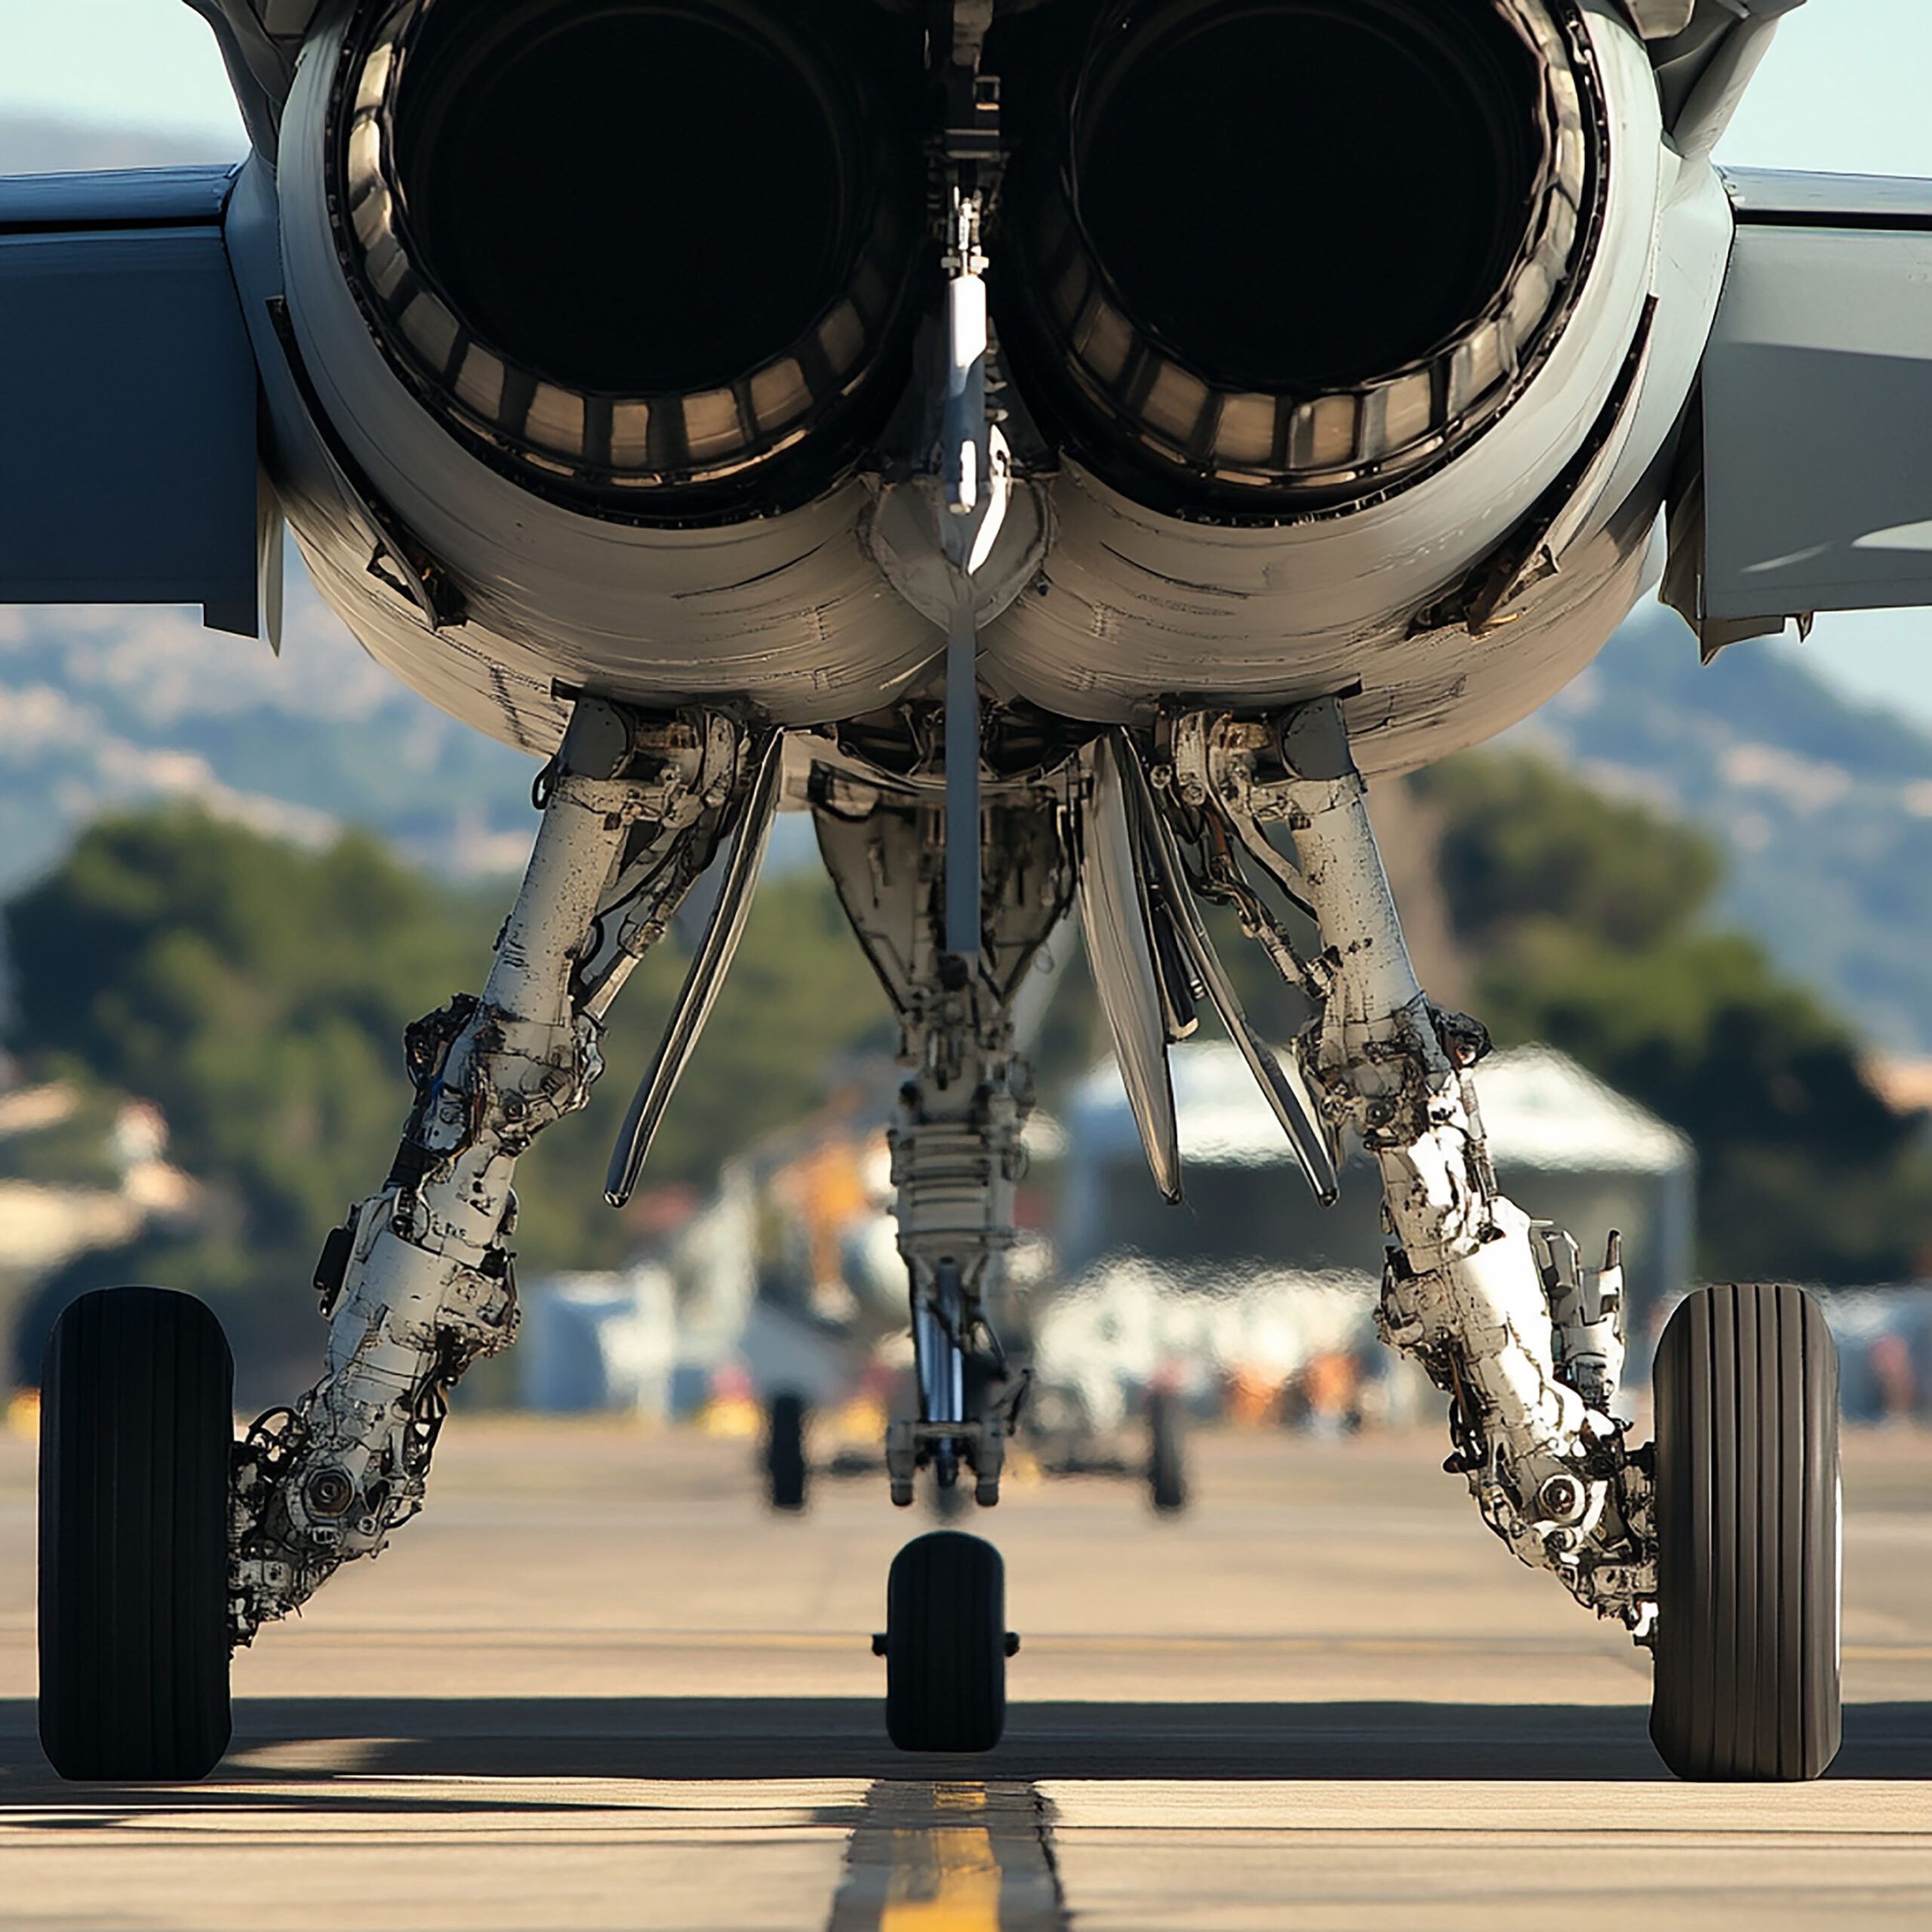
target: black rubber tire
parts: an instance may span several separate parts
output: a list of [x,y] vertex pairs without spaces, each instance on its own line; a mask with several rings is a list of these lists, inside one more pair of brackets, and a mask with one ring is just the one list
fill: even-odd
[[956,1531],[934,1531],[917,1538],[902,1549],[892,1564],[888,1580],[886,1720],[890,1739],[900,1750],[923,1752],[983,1752],[999,1743],[1004,1721],[1006,1642],[1003,1561],[997,1549],[980,1539]]
[[1664,1762],[1681,1778],[1707,1781],[1794,1780],[1818,1777],[1835,1756],[1841,1740],[1839,1656],[1841,1566],[1838,1365],[1835,1347],[1818,1304],[1795,1287],[1758,1284],[1709,1287],[1693,1294],[1673,1312],[1655,1361],[1659,1607],[1651,1737]]
[[774,1509],[788,1511],[802,1510],[807,1501],[808,1475],[804,1439],[806,1405],[802,1398],[792,1392],[774,1396],[768,1411],[765,1459],[768,1500]]
[[200,1300],[167,1291],[133,1286],[89,1293],[62,1312],[49,1338],[42,1369],[38,1611],[41,1742],[55,1770],[66,1780],[177,1783],[202,1778],[220,1761],[231,1737],[227,1607],[229,1498],[233,1441],[232,1357],[217,1318]]
[[1171,1391],[1156,1391],[1149,1393],[1147,1407],[1149,1434],[1148,1478],[1152,1506],[1158,1512],[1172,1515],[1184,1509],[1188,1500],[1185,1453],[1186,1417],[1180,1398]]

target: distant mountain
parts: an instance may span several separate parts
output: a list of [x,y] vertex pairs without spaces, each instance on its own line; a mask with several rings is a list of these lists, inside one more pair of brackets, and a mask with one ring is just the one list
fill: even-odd
[[535,823],[528,801],[534,762],[445,716],[376,665],[323,605],[292,558],[283,650],[202,629],[198,611],[106,607],[0,608],[0,894],[54,859],[77,826],[112,805],[144,797],[189,796],[260,827],[306,841],[325,839],[340,822],[371,826],[438,871],[462,876],[520,866]]
[[1801,646],[1742,643],[1703,667],[1687,629],[1670,613],[1651,605],[1632,617],[1588,672],[1498,743],[1541,749],[1607,791],[1647,798],[1708,829],[1727,853],[1730,867],[1716,912],[1757,934],[1784,971],[1818,987],[1878,1047],[1902,1054],[1932,1053],[1932,737],[1897,718],[1839,697],[1804,667]]
[[[0,608],[0,895],[51,861],[81,824],[111,805],[148,796],[189,795],[266,829],[311,840],[346,822],[371,826],[436,872],[466,877],[518,867],[535,826],[528,801],[533,761],[454,722],[374,664],[292,567],[283,651],[202,629],[193,611]],[[1932,740],[1906,724],[1841,700],[1784,651],[1744,644],[1705,668],[1678,620],[1652,609],[1635,616],[1583,678],[1498,743],[1540,749],[1609,792],[1644,798],[1706,826],[1729,853],[1731,869],[1717,912],[1758,934],[1785,971],[1817,986],[1876,1045],[1900,1054],[1932,1053]],[[772,857],[777,869],[810,861],[811,838],[803,820],[786,820]]]

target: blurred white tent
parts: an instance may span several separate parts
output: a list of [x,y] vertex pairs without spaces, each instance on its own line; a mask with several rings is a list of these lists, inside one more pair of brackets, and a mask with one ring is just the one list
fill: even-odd
[[[1383,1248],[1379,1186],[1372,1167],[1357,1153],[1345,1166],[1341,1201],[1323,1210],[1299,1177],[1282,1132],[1234,1047],[1223,1042],[1178,1045],[1171,1057],[1187,1198],[1177,1210],[1162,1204],[1149,1180],[1134,1121],[1114,1064],[1103,1062],[1077,1088],[1066,1116],[1060,1239],[1062,1268],[1074,1272],[1122,1249],[1178,1263],[1255,1263],[1302,1269],[1341,1269],[1380,1277]],[[1695,1153],[1684,1135],[1551,1048],[1532,1046],[1494,1053],[1475,1072],[1480,1106],[1500,1186],[1529,1214],[1567,1226],[1594,1265],[1612,1228],[1623,1234],[1633,1308],[1647,1311],[1688,1285],[1694,1234]]]
[[[1060,1240],[1063,1289],[1037,1318],[1037,1364],[1043,1386],[1072,1392],[1092,1426],[1109,1427],[1150,1377],[1243,1375],[1283,1382],[1324,1353],[1373,1352],[1373,1312],[1383,1250],[1379,1178],[1358,1152],[1345,1164],[1341,1201],[1324,1210],[1300,1178],[1281,1129],[1235,1048],[1212,1042],[1178,1045],[1171,1056],[1186,1197],[1178,1209],[1162,1204],[1152,1185],[1117,1069],[1104,1062],[1076,1090],[1065,1118]],[[1646,1362],[1649,1318],[1688,1284],[1694,1233],[1694,1154],[1686,1137],[1552,1049],[1528,1048],[1495,1054],[1478,1069],[1475,1081],[1500,1186],[1530,1213],[1568,1227],[1594,1265],[1613,1229],[1624,1238],[1635,1368]]]

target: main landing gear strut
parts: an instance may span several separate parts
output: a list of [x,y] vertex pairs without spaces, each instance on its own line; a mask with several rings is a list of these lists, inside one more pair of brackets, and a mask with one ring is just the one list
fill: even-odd
[[481,996],[461,996],[408,1029],[405,1053],[417,1097],[386,1180],[328,1238],[315,1281],[331,1331],[325,1375],[291,1407],[269,1412],[232,1445],[227,1350],[211,1315],[190,1298],[137,1288],[89,1296],[63,1313],[49,1346],[42,1513],[43,1739],[55,1769],[70,1778],[176,1779],[205,1774],[226,1744],[229,1651],[297,1607],[343,1562],[377,1553],[420,1506],[450,1389],[472,1362],[509,1346],[516,1332],[514,1166],[538,1132],[583,1105],[601,1066],[598,1037],[611,1002],[694,881],[736,834],[706,934],[612,1165],[611,1197],[626,1193],[736,942],[779,795],[781,740],[721,711],[647,714],[586,698],[538,786],[544,817]]
[[[1299,1091],[1312,1097],[1331,1154],[1354,1135],[1381,1170],[1388,1250],[1379,1322],[1385,1340],[1415,1358],[1450,1398],[1453,1456],[1487,1524],[1522,1562],[1551,1573],[1584,1605],[1621,1622],[1656,1657],[1651,1736],[1668,1764],[1684,1777],[1737,1780],[1815,1777],[1839,1743],[1837,1367],[1818,1308],[1795,1288],[1748,1285],[1697,1291],[1676,1310],[1656,1362],[1657,1440],[1637,1447],[1613,1409],[1624,1361],[1621,1257],[1614,1235],[1601,1269],[1588,1269],[1561,1229],[1531,1220],[1497,1189],[1469,1073],[1489,1046],[1480,1024],[1431,1004],[1415,980],[1376,847],[1338,701],[1328,699],[1261,718],[1175,712],[1142,745],[1121,734],[1112,744],[1145,875],[1164,892],[1168,915],[1191,894],[1224,901],[1318,1010],[1298,1044]],[[1268,841],[1271,822],[1291,834],[1298,865]],[[1319,937],[1302,947],[1291,936],[1297,914]]]

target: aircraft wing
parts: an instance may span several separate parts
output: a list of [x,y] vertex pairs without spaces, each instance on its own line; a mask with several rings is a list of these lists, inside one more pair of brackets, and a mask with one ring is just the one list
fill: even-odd
[[19,177],[0,180],[0,411],[9,460],[0,465],[0,601],[194,603],[211,627],[251,636],[259,634],[259,551],[275,514],[258,485],[257,371],[223,241],[222,218],[236,171],[224,165]]
[[1672,511],[1672,557],[1665,594],[1698,632],[1706,656],[1740,638],[1772,633],[1818,611],[1932,605],[1932,181],[1738,170],[1724,174],[1736,220],[1736,237]]

